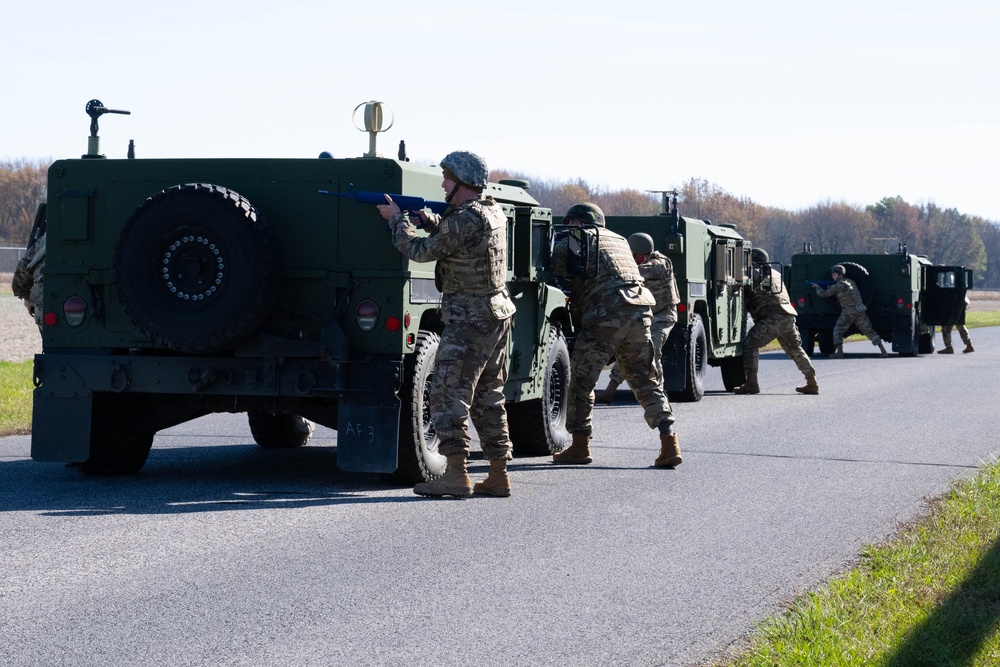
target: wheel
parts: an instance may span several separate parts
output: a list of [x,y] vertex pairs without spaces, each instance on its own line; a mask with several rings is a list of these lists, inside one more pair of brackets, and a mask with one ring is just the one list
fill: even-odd
[[707,363],[707,337],[701,317],[693,313],[685,334],[685,355],[686,379],[684,389],[676,393],[672,392],[669,397],[672,400],[683,402],[696,402],[701,400],[704,394],[704,376]]
[[437,451],[439,440],[432,423],[429,408],[429,397],[435,358],[440,342],[439,334],[428,331],[420,331],[417,338],[416,351],[406,358],[404,366],[404,385],[400,392],[401,408],[398,445],[398,470],[390,477],[393,481],[410,484],[421,480],[430,481],[443,475],[447,464],[446,458]]
[[126,475],[138,473],[147,461],[155,434],[141,431],[133,422],[139,413],[135,402],[116,394],[95,394],[93,400],[90,451],[89,457],[80,467],[81,472],[91,475]]
[[297,415],[286,414],[282,413],[274,414],[265,411],[255,410],[247,412],[249,426],[255,441],[259,446],[266,448],[294,448],[306,445],[311,437],[315,428],[314,423]]
[[821,354],[826,355],[831,355],[835,350],[835,346],[833,340],[833,333],[832,329],[820,329],[817,334],[819,349]]
[[241,195],[220,186],[205,184],[188,184],[171,187],[146,200],[127,221],[115,252],[115,269],[120,299],[133,324],[158,344],[183,352],[207,352],[229,348],[256,332],[274,304],[279,284],[278,260],[270,229],[254,207]]
[[551,326],[546,357],[546,367],[542,397],[518,403],[507,404],[508,422],[514,454],[518,456],[546,456],[563,450],[570,437],[566,427],[570,373],[570,355],[565,337],[559,327]]
[[731,392],[737,387],[741,386],[746,383],[746,376],[742,356],[722,360],[720,367],[725,390]]

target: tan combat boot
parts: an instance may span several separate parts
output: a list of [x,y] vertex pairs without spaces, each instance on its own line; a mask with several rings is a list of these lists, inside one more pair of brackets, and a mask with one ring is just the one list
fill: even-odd
[[679,446],[678,437],[676,433],[666,434],[660,433],[661,450],[654,463],[655,467],[671,469],[682,463],[681,451]]
[[419,483],[413,488],[415,494],[427,496],[450,496],[467,497],[472,495],[472,484],[467,472],[466,461],[466,454],[447,455],[447,468],[442,476],[430,482]]
[[553,455],[553,462],[563,464],[588,464],[592,462],[589,446],[590,434],[583,432],[574,432],[572,435],[572,444],[567,449]]
[[801,387],[796,387],[796,391],[803,394],[808,394],[815,395],[819,393],[819,387],[816,378],[815,373],[804,376],[806,377],[806,385]]
[[732,393],[739,394],[760,394],[760,389],[758,383],[758,378],[756,373],[746,373],[746,382],[742,385],[734,389]]
[[833,358],[839,359],[844,357],[843,349],[843,345],[841,344],[836,346],[835,350],[831,356]]
[[490,459],[490,470],[486,479],[480,482],[475,483],[472,491],[476,494],[497,497],[509,497],[511,494],[511,486],[508,474],[506,469],[507,459]]
[[595,393],[595,402],[610,405],[613,401],[619,384],[610,381],[606,388]]
[[950,345],[946,345],[943,349],[938,351],[938,354],[954,354],[954,350],[952,346]]
[[877,344],[880,350],[880,357],[884,358],[888,356],[888,353],[883,343],[881,341]]
[[964,348],[963,353],[971,353],[975,351],[971,342],[967,342],[966,345],[965,350]]

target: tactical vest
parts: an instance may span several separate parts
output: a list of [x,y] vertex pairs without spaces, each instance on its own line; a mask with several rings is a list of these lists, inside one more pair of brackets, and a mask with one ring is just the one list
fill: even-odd
[[[757,321],[771,315],[784,314],[796,315],[796,311],[791,304],[788,294],[783,284],[780,291],[777,295],[769,292],[763,293],[751,292],[747,302],[747,309],[753,319]],[[772,284],[781,284],[775,282],[781,280],[774,269],[767,267],[771,274]]]
[[[507,245],[507,219],[501,207],[488,196],[483,199],[470,201],[440,221],[442,225],[450,223],[449,217],[459,216],[459,225],[479,225],[479,241],[475,245],[462,248],[454,254],[438,261],[435,268],[437,287],[442,293],[463,292],[484,295],[496,293],[505,288],[507,265],[506,255]],[[469,235],[475,237],[477,233],[473,232]]]
[[645,281],[645,285],[652,293],[656,301],[655,312],[679,303],[680,299],[679,290],[673,272],[672,264],[669,258],[655,250],[642,265],[641,263],[638,268]]
[[841,308],[849,313],[854,312],[863,312],[867,310],[864,304],[859,290],[853,280],[843,277],[839,282],[844,286],[839,286],[836,297]]
[[[599,233],[599,248],[597,254],[597,275],[593,278],[578,278],[572,282],[573,297],[582,309],[586,310],[591,301],[599,298],[603,295],[631,286],[643,287],[644,281],[625,238],[602,227]],[[652,305],[654,300],[648,290],[641,289],[636,292],[644,292],[649,297],[644,304],[642,297],[636,305]]]

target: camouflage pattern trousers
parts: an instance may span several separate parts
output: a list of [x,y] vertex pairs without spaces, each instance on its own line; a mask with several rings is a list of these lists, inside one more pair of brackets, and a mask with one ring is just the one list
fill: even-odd
[[499,321],[483,318],[461,322],[451,322],[444,328],[436,355],[428,405],[435,430],[440,439],[439,453],[445,456],[462,453],[468,455],[471,438],[468,427],[470,417],[480,439],[485,459],[511,459],[511,445],[505,408],[504,385],[507,378],[507,344],[511,328],[511,318]]
[[782,349],[795,363],[800,372],[806,376],[815,375],[815,370],[808,356],[803,349],[800,335],[795,323],[795,315],[784,313],[779,315],[769,315],[755,321],[744,339],[743,366],[747,375],[758,373],[759,359],[759,349],[765,346],[773,340],[777,339]]
[[846,331],[853,325],[875,345],[877,345],[883,341],[874,330],[867,315],[864,311],[849,313],[842,311],[833,329],[833,342],[835,346],[842,345],[844,340]]
[[[654,354],[654,367],[658,374],[658,384],[663,385],[662,362],[662,351],[668,337],[677,320],[676,308],[667,308],[654,314],[650,329],[650,333]],[[624,382],[624,375],[619,364],[615,362],[610,372],[610,383],[617,386]]]
[[669,403],[660,383],[653,361],[654,353],[650,332],[651,316],[647,310],[645,316],[641,307],[630,313],[626,312],[624,317],[614,317],[585,324],[574,344],[571,360],[571,376],[568,396],[567,429],[572,433],[592,433],[593,391],[608,360],[613,355],[621,369],[625,379],[644,410],[644,419],[650,428],[658,428],[662,423],[671,424],[674,420]]
[[943,342],[946,348],[952,348],[952,332],[953,328],[958,330],[961,340],[967,345],[971,345],[971,339],[967,328],[962,324],[958,324],[953,327],[951,326],[942,326],[941,331]]

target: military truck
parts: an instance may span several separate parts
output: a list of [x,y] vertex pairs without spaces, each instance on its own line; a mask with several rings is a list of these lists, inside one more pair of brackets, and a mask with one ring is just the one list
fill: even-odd
[[[369,153],[353,159],[108,159],[98,153],[97,118],[108,109],[94,99],[87,108],[92,120],[88,155],[56,161],[49,168],[43,347],[34,364],[32,458],[41,461],[84,462],[83,469],[98,473],[135,473],[145,464],[156,432],[210,413],[247,413],[253,438],[263,448],[306,445],[315,422],[337,430],[336,459],[340,470],[383,473],[401,483],[434,478],[445,470],[427,409],[427,394],[442,323],[433,263],[411,263],[391,243],[381,216],[357,193],[389,193],[433,200],[441,195],[439,169],[381,156],[375,151],[375,134],[384,130],[380,102],[365,105],[365,129],[370,135]],[[552,217],[519,183],[489,183],[486,192],[502,204],[508,218],[508,285],[517,307],[509,351],[509,379],[505,387],[515,451],[520,455],[548,454],[564,447],[568,358],[566,296],[547,284]],[[351,196],[326,197],[320,191]]]
[[625,237],[638,232],[648,233],[654,240],[655,249],[671,258],[680,293],[677,324],[673,327],[663,350],[664,387],[670,399],[677,401],[699,401],[703,396],[706,369],[710,366],[720,368],[725,388],[730,391],[746,381],[742,362],[743,342],[747,329],[744,289],[751,284],[750,259],[751,242],[740,235],[734,227],[679,215],[677,203],[678,192],[663,191],[663,212],[655,216],[606,216],[605,223],[607,228]]
[[[814,254],[807,244],[803,252],[792,256],[790,264],[785,269],[785,281],[797,313],[797,323],[806,352],[812,356],[817,344],[821,353],[828,355],[834,351],[833,329],[841,311],[836,299],[817,296],[811,282],[827,285],[832,281],[830,267],[842,263],[847,277],[856,282],[873,328],[884,341],[891,342],[893,351],[907,357],[934,352],[934,326],[955,324],[962,316],[966,291],[972,287],[972,271],[961,266],[936,265],[925,256],[908,253],[905,243],[899,243],[895,252],[860,254]],[[860,333],[855,326],[847,334]]]

